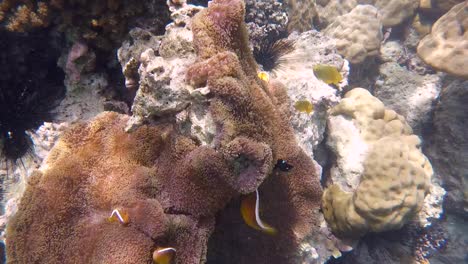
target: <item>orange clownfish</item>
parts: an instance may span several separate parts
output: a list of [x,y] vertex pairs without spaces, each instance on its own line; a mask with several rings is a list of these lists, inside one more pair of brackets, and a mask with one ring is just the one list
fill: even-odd
[[111,214],[107,219],[110,222],[119,222],[123,225],[127,225],[130,221],[129,222],[129,217],[127,213],[123,211],[122,212],[117,209],[114,209]]
[[258,190],[255,190],[255,193],[252,193],[243,198],[241,202],[241,214],[246,224],[251,227],[257,230],[273,235],[277,233],[277,230],[273,227],[265,223],[260,219],[259,210],[259,194]]
[[176,252],[176,249],[171,247],[161,248],[163,247],[158,247],[153,253],[153,262],[156,264],[168,264],[172,263],[172,261]]

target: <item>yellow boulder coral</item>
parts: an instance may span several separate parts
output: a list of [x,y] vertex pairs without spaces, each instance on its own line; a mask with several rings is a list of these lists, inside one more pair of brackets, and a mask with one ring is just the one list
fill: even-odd
[[345,192],[336,183],[325,190],[322,200],[322,205],[325,218],[335,234],[348,237],[359,237],[368,232],[381,232],[400,228],[417,214],[423,205],[424,199],[429,190],[431,177],[433,173],[431,165],[420,149],[420,139],[412,134],[412,130],[406,123],[403,118],[391,110],[385,109],[383,103],[371,95],[366,89],[356,88],[347,93],[344,99],[331,111],[331,115],[341,115],[352,119],[355,126],[359,128],[361,137],[369,146],[363,165],[364,169],[357,187],[353,192]]
[[417,50],[418,55],[427,63],[438,70],[444,71],[457,76],[468,78],[468,34],[466,30],[468,27],[468,2],[464,2],[456,5],[436,22],[433,26],[430,34],[426,36],[419,42]]

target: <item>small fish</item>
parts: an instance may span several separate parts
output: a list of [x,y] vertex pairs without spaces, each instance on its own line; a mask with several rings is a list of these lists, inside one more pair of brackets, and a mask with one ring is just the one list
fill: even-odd
[[241,214],[243,218],[247,225],[257,230],[259,230],[271,235],[278,233],[276,229],[265,223],[260,219],[259,210],[259,193],[257,189],[254,194],[252,193],[244,197],[241,203]]
[[314,109],[314,107],[313,105],[310,101],[306,100],[298,100],[294,105],[294,106],[297,111],[304,112],[308,114],[312,113]]
[[172,261],[175,255],[176,251],[176,249],[171,247],[161,248],[163,247],[158,247],[153,253],[153,262],[156,264],[168,264],[172,263]]
[[276,164],[275,165],[275,170],[276,168],[284,172],[287,172],[293,168],[293,166],[287,163],[288,162],[282,159],[278,159]]
[[127,225],[130,221],[129,222],[129,217],[127,213],[122,211],[122,212],[117,209],[114,209],[111,214],[107,219],[110,222],[119,222],[123,225]]
[[262,80],[266,82],[269,82],[269,75],[268,73],[264,71],[260,71],[259,73],[258,71],[258,77]]
[[336,67],[328,65],[318,64],[313,67],[313,71],[315,76],[327,84],[332,84],[337,85],[341,82],[343,78],[339,71],[338,71]]

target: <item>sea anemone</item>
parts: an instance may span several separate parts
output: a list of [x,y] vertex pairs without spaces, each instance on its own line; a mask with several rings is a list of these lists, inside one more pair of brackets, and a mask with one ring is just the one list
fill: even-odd
[[263,70],[268,71],[273,71],[277,70],[281,68],[281,64],[285,62],[284,56],[294,51],[294,46],[295,42],[291,40],[285,39],[284,38],[275,41],[265,40],[258,48],[254,47],[253,53],[257,63],[263,66]]
[[12,33],[3,31],[0,34],[0,79],[0,165],[8,171],[31,149],[31,140],[25,132],[29,130],[36,129],[45,121],[50,121],[51,117],[50,111],[56,102],[63,97],[65,90],[63,84],[64,74],[56,64],[59,54],[58,49],[52,48],[50,44],[50,37],[41,32],[25,34]]

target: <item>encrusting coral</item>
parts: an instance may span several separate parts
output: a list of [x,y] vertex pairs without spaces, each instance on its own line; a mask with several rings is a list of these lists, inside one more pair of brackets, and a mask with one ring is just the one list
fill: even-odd
[[[412,130],[402,117],[397,114],[392,110],[385,109],[383,103],[371,95],[366,89],[356,88],[346,94],[344,99],[336,106],[331,109],[331,115],[342,120],[331,120],[331,126],[336,126],[338,121],[343,123],[352,122],[358,130],[359,135],[368,145],[368,149],[364,155],[363,170],[353,192],[344,192],[338,184],[333,184],[325,190],[322,203],[325,219],[335,234],[345,237],[359,237],[368,232],[381,232],[400,228],[411,219],[415,218],[424,203],[424,198],[428,194],[430,186],[430,179],[433,173],[431,165],[420,149],[420,139],[412,134]],[[340,136],[331,134],[331,138]]]
[[417,53],[426,63],[439,70],[447,72],[454,75],[466,78],[468,77],[468,36],[467,32],[468,24],[468,3],[465,1],[454,6],[433,25],[431,32],[420,41],[417,48]]
[[[207,240],[214,228],[214,216],[233,198],[260,190],[264,218],[279,231],[277,237],[266,236],[255,230],[249,230],[253,238],[245,243],[240,237],[238,255],[247,256],[253,242],[260,253],[248,260],[253,263],[271,263],[275,260],[284,263],[294,263],[300,241],[316,230],[322,190],[312,161],[298,146],[288,119],[289,101],[284,87],[274,83],[267,84],[257,78],[257,66],[248,45],[248,37],[244,22],[244,2],[239,0],[216,0],[211,2],[208,8],[199,12],[192,22],[197,61],[187,72],[187,81],[197,87],[207,85],[210,91],[210,110],[217,127],[213,148],[203,145],[191,136],[182,135],[171,117],[160,121],[155,125],[142,125],[127,133],[124,128],[130,117],[109,112],[103,113],[87,124],[78,124],[64,135],[51,152],[46,167],[32,177],[17,213],[8,226],[8,259],[10,263],[149,263],[155,250],[162,247],[176,248],[175,263],[202,263],[206,261]],[[286,173],[274,168],[277,159],[284,159],[295,168]],[[246,228],[243,224],[232,229]]]

